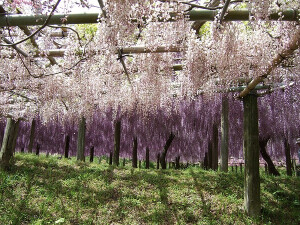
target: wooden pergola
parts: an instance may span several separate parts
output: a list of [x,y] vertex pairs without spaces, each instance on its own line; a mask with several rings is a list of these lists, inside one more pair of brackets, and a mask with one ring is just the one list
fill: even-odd
[[[256,216],[260,214],[260,192],[259,169],[258,119],[257,97],[255,89],[259,89],[262,86],[258,86],[285,58],[291,55],[299,48],[300,38],[300,30],[298,29],[295,33],[286,49],[276,55],[272,62],[268,66],[264,74],[254,79],[245,86],[233,91],[240,91],[239,96],[242,99],[244,107],[244,141],[245,171],[244,195],[246,212],[250,215]],[[0,27],[6,27],[19,26],[17,27],[44,25],[54,25],[81,24],[98,23],[99,17],[99,13],[84,13],[82,14],[26,15],[18,14],[4,14],[0,15]],[[222,106],[222,124],[221,128],[222,134],[221,163],[221,167],[223,171],[228,171],[228,145],[226,148],[226,140],[228,140],[228,101],[225,97]],[[152,53],[175,52],[182,51],[177,47],[166,48],[162,46],[153,51],[142,46],[122,47],[122,54]],[[193,10],[186,13],[186,17],[191,21],[213,21],[219,12],[218,10]],[[268,20],[295,21],[299,21],[300,17],[300,12],[297,10],[286,10],[286,11],[270,13]],[[224,16],[223,21],[245,21],[249,20],[251,16],[248,10],[230,10]],[[64,56],[65,49],[59,49],[55,50],[45,50],[47,58],[55,64],[54,57],[60,57]],[[8,121],[4,139],[13,134],[14,130],[11,118]],[[80,121],[79,134],[85,133],[85,121]],[[12,47],[27,58],[28,54],[18,47],[13,45]],[[178,14],[171,12],[169,21],[175,21]],[[41,49],[35,53],[35,57],[44,57]],[[174,65],[173,70],[181,70],[183,65]],[[79,140],[78,144],[81,149],[84,145],[84,141]],[[2,39],[7,44],[13,44],[7,39]],[[2,145],[1,152],[5,151],[6,145]],[[214,157],[217,157],[218,152],[214,152]],[[83,157],[80,153],[77,157],[81,158]],[[134,18],[131,22],[136,22]],[[116,54],[120,53],[116,49]],[[160,22],[167,22],[162,20]],[[60,34],[56,34],[58,37]]]

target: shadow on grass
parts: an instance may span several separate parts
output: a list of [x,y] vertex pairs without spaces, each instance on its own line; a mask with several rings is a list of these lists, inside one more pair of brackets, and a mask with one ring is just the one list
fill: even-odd
[[[212,203],[207,194],[216,195],[233,196],[237,199],[243,199],[243,175],[234,173],[221,173],[209,172],[193,168],[185,171],[163,170],[148,170],[117,168],[112,167],[96,168],[85,163],[71,165],[66,163],[58,163],[57,160],[36,158],[27,158],[16,159],[19,161],[8,175],[15,176],[12,180],[5,180],[5,176],[0,178],[1,203],[3,207],[8,206],[10,207],[6,214],[11,213],[10,220],[5,220],[17,224],[23,222],[31,223],[36,219],[42,219],[46,218],[44,222],[54,224],[57,219],[64,218],[72,224],[92,224],[103,219],[107,219],[104,223],[128,223],[128,217],[132,215],[139,216],[139,223],[164,224],[195,224],[201,222],[201,217],[209,224],[215,223],[219,218],[220,213],[212,212]],[[284,221],[285,217],[294,217],[285,224],[299,224],[300,220],[297,211],[298,207],[291,205],[299,200],[299,180],[282,177],[277,178],[262,176],[263,223],[270,221],[275,225],[278,220]],[[197,193],[193,197],[198,195],[201,201],[198,205],[201,215],[196,215],[190,211],[196,209],[192,202],[186,200],[186,196],[174,196],[174,188],[177,184],[179,188],[190,187]],[[145,194],[140,195],[136,191],[141,188],[150,188],[152,196]],[[22,193],[15,193],[17,186],[23,186]],[[36,206],[31,208],[32,201],[36,201]],[[247,217],[243,215],[233,215],[243,217],[240,221]],[[152,204],[148,208],[147,203]],[[103,209],[108,210],[99,213]],[[185,178],[180,181],[180,177]],[[4,202],[9,199],[9,203]],[[225,208],[224,213],[228,213]]]

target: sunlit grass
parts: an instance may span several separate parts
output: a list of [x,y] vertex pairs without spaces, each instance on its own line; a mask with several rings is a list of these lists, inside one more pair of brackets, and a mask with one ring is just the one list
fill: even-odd
[[170,169],[164,171],[153,169],[132,169],[129,163],[124,167],[115,168],[107,164],[106,160],[102,159],[100,165],[98,159],[93,163],[78,163],[75,158],[69,159],[59,159],[53,156],[47,157],[43,155],[39,156],[24,154],[16,154],[14,168],[9,172],[0,172],[0,224],[117,224],[300,224],[300,218],[300,178],[284,176],[278,177],[267,176],[261,173],[261,183],[262,217],[253,219],[248,217],[243,210],[243,176],[239,171],[226,173],[210,171],[205,171],[197,167],[189,168],[181,171]]

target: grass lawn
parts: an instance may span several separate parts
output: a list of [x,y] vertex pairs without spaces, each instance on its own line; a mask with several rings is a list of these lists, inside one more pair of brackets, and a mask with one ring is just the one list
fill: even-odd
[[59,159],[53,156],[46,157],[45,155],[38,156],[27,154],[16,154],[14,168],[9,172],[0,171],[0,224],[6,225],[11,224],[124,224],[289,224],[293,225],[300,224],[300,179],[295,177],[288,177],[284,175],[277,177],[268,176],[261,172],[261,186],[262,216],[254,219],[246,216],[243,210],[243,175],[239,172],[223,173],[203,170],[198,167],[194,167],[183,170],[168,169],[164,171],[153,169],[132,169],[129,163],[124,167],[115,168],[107,164],[104,159],[99,165],[98,158],[95,163],[77,163],[75,159]]

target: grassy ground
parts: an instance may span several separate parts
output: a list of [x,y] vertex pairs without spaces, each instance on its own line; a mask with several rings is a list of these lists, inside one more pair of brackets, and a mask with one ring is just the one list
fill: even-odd
[[243,211],[243,177],[241,173],[230,172],[226,174],[219,172],[205,171],[196,167],[178,171],[171,169],[164,171],[152,169],[148,170],[142,169],[131,169],[130,165],[123,167],[115,168],[108,166],[104,160],[100,163],[78,163],[73,159],[59,159],[52,157],[17,154],[14,168],[9,172],[0,172],[0,224],[6,225],[11,224],[294,224],[300,224],[300,178],[286,176],[276,177],[267,176],[262,172],[261,185],[262,217],[254,219],[247,217]]

